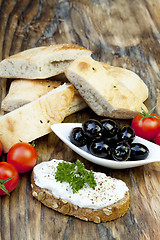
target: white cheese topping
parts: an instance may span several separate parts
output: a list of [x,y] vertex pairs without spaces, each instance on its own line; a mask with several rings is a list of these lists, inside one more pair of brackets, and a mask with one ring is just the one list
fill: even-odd
[[73,194],[73,192],[69,184],[65,182],[61,183],[55,180],[55,174],[59,162],[62,162],[62,160],[57,160],[53,159],[53,160],[47,162],[43,162],[39,164],[34,167],[34,180],[36,185],[42,188],[50,190],[54,196],[54,197],[64,199],[81,208],[85,208],[100,209],[115,203],[123,198],[126,192],[128,192],[128,188],[124,182],[120,180],[107,176],[103,173],[98,172],[94,172],[94,175],[97,185],[94,190],[88,186],[85,186],[76,193]]

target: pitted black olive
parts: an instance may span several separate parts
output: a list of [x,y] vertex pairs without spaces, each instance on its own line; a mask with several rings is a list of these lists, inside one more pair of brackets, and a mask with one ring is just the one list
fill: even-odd
[[89,151],[95,156],[109,159],[111,158],[111,151],[110,146],[105,143],[102,139],[96,139],[94,140],[93,140],[89,147]]
[[93,119],[90,119],[86,121],[82,124],[82,128],[84,132],[88,137],[93,139],[94,138],[101,137],[102,135],[103,128],[102,124],[98,121]]
[[86,145],[89,151],[90,147],[90,146],[93,141],[102,139],[102,137],[90,138],[86,135],[85,134],[86,140]]
[[104,141],[109,145],[111,146],[115,146],[118,142],[120,142],[119,136],[117,132],[115,135],[111,137],[106,137],[108,138],[104,137]]
[[147,158],[149,154],[149,149],[144,145],[140,143],[133,143],[130,145],[131,149],[130,158],[131,162],[133,160],[143,160]]
[[113,159],[117,161],[125,161],[129,159],[131,150],[129,144],[126,142],[121,142],[117,144],[115,148],[113,148],[112,155]]
[[103,134],[105,138],[107,137],[111,137],[115,135],[116,135],[117,131],[118,133],[119,126],[116,122],[110,119],[104,119],[100,121],[102,122],[101,123],[103,127]]
[[80,147],[84,146],[86,143],[86,138],[84,133],[81,127],[77,127],[73,129],[70,135],[70,141],[77,146]]
[[127,126],[128,127],[124,127],[119,131],[118,135],[120,136],[118,136],[120,141],[127,141],[128,143],[132,143],[135,138],[135,133],[133,129],[131,127]]

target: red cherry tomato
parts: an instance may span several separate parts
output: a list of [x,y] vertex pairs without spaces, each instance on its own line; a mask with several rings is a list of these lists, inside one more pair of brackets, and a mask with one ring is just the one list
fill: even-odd
[[156,137],[155,139],[155,143],[158,145],[160,145],[160,131],[159,133]]
[[145,139],[149,140],[153,140],[159,132],[160,130],[160,117],[157,115],[151,112],[153,109],[148,113],[144,112],[144,110],[143,109],[141,114],[140,112],[132,121],[131,126],[134,130],[136,135]]
[[2,153],[2,143],[0,141],[0,157]]
[[30,144],[22,142],[19,142],[12,146],[8,152],[7,157],[7,162],[12,164],[15,166],[19,173],[24,173],[29,171],[35,166],[37,159],[37,154],[35,148]]
[[16,169],[12,164],[5,162],[0,162],[0,195],[3,195],[8,194],[8,196],[10,192],[14,190],[18,183],[19,177],[18,171]]

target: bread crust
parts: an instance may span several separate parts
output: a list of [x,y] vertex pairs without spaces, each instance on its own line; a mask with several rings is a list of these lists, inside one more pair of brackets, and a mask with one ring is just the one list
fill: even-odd
[[95,223],[105,222],[113,220],[119,218],[125,214],[129,207],[129,192],[126,192],[124,198],[115,203],[101,209],[99,209],[81,208],[73,204],[72,203],[60,198],[57,199],[49,190],[40,188],[40,187],[35,184],[34,177],[34,173],[32,172],[31,178],[31,182],[32,194],[35,198],[46,206],[61,213],[65,215],[70,215],[85,221],[91,221]]

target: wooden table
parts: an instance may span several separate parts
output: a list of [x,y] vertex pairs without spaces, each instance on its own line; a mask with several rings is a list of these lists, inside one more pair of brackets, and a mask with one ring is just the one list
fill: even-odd
[[[47,0],[0,0],[0,59],[4,59],[8,56],[23,50],[38,46],[49,45],[55,43],[68,43],[79,44],[94,51],[94,58],[112,65],[123,67],[134,71],[142,78],[149,88],[149,97],[145,104],[150,108],[157,105],[155,113],[160,114],[160,71],[160,0],[129,1],[125,0],[117,0],[113,1],[107,0]],[[16,189],[12,192],[10,197],[6,196],[0,197],[0,239],[3,240],[36,240],[41,239],[45,240],[52,239],[56,240],[60,239],[71,240],[104,239],[137,240],[148,239],[155,240],[160,239],[160,166],[158,163],[130,169],[122,170],[115,170],[102,167],[91,163],[83,159],[71,150],[52,133],[35,141],[38,158],[38,162],[47,161],[53,158],[68,160],[73,160],[78,158],[85,164],[88,169],[105,172],[108,175],[121,179],[126,182],[130,190],[130,206],[128,211],[125,216],[117,220],[110,222],[98,224],[82,221],[75,218],[62,215],[44,206],[32,197],[30,183],[30,173],[20,175],[20,180]],[[90,109],[72,115],[66,118],[64,122],[80,122],[91,117],[98,118]],[[10,81],[3,79],[0,82],[0,101],[4,98],[8,90]],[[121,121],[126,124],[130,124],[130,121]],[[6,155],[2,155],[2,160],[5,160]]]

